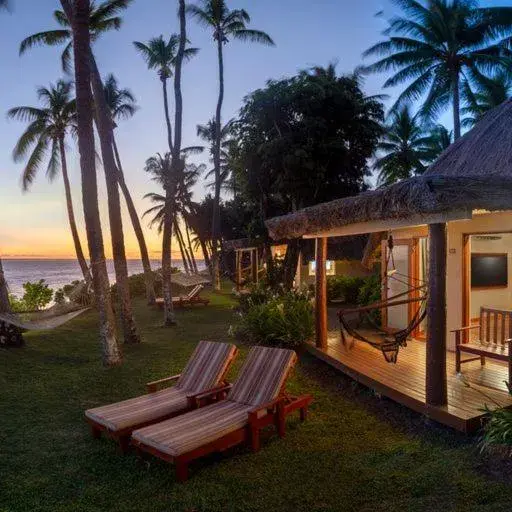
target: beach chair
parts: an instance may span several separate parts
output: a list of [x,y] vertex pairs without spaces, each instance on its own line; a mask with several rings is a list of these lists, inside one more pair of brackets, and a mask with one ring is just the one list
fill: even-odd
[[[123,401],[87,410],[85,414],[86,420],[90,424],[93,437],[98,438],[102,432],[118,442],[123,453],[129,447],[130,437],[133,430],[182,414],[204,403],[210,403],[225,398],[226,394],[224,378],[238,352],[237,348],[232,344],[201,341],[196,347],[185,368],[181,374],[148,383],[147,388],[148,394]],[[160,389],[172,382],[176,383],[173,387]],[[205,392],[209,392],[205,397],[201,397]]]
[[[132,434],[132,444],[140,451],[149,453],[176,465],[176,474],[179,481],[188,479],[188,465],[193,460],[211,453],[222,451],[241,443],[249,443],[253,451],[258,451],[260,447],[260,430],[269,425],[275,425],[280,437],[285,436],[285,417],[296,410],[300,410],[300,420],[305,421],[308,407],[312,400],[311,396],[305,395],[298,397],[290,396],[285,393],[286,381],[297,359],[296,353],[291,350],[261,347],[252,347],[239,375],[232,387],[226,386],[229,392],[225,400],[202,407],[197,403],[198,409],[178,417],[144,428],[135,430]],[[195,397],[198,401],[207,397],[206,393]]]
[[[190,289],[189,293],[183,296],[173,296],[172,298],[173,306],[176,308],[181,308],[198,304],[201,305],[205,305],[205,306],[209,304],[209,299],[204,298],[199,295],[202,290],[203,290],[204,286],[199,284]],[[156,305],[163,309],[164,303],[164,298],[156,298]]]

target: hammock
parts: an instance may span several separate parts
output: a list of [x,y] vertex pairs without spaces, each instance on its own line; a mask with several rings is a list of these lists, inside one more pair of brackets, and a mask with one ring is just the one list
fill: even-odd
[[36,331],[47,330],[51,330],[61,326],[90,309],[89,307],[82,307],[75,304],[69,304],[65,306],[55,307],[49,310],[40,312],[16,314],[12,313],[0,313],[0,322],[12,325],[23,330]]
[[[352,349],[356,340],[366,343],[376,349],[380,350],[388,363],[396,363],[399,349],[407,347],[407,340],[426,318],[426,310],[425,306],[427,298],[427,284],[416,278],[417,285],[411,287],[409,283],[410,277],[399,273],[395,267],[393,252],[393,240],[391,235],[388,240],[389,253],[386,263],[386,269],[391,264],[392,268],[386,274],[387,279],[393,279],[400,283],[409,286],[408,290],[373,304],[361,307],[339,310],[338,315],[340,323],[341,340],[344,346]],[[371,312],[407,304],[421,303],[411,320],[405,328],[393,331],[383,329],[374,322],[370,315]],[[359,314],[361,324],[361,316],[364,315],[365,319],[375,330],[375,340],[369,338],[351,326],[347,317],[355,313]],[[352,342],[348,344],[346,333],[352,337]]]

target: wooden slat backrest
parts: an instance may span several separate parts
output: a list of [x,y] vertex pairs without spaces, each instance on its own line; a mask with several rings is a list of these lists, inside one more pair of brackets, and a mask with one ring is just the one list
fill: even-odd
[[485,307],[481,307],[480,314],[480,342],[482,343],[496,345],[505,345],[507,340],[512,338],[512,310]]

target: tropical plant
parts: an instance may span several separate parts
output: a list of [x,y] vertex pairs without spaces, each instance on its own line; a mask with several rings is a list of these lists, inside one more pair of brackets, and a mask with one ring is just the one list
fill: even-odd
[[[231,120],[221,127],[221,172],[220,176],[221,184],[221,188],[229,188],[231,177],[231,167],[230,152],[235,141],[233,140],[234,130],[234,122]],[[211,119],[204,125],[197,125],[197,136],[209,145],[207,147],[213,163],[215,151],[216,129],[215,119]],[[206,173],[205,178],[208,179],[216,173],[214,168]],[[207,184],[208,188],[215,188],[215,178],[214,181]]]
[[[120,155],[114,134],[113,139],[113,146],[114,154],[118,171],[118,182],[126,202],[131,221],[139,246],[144,273],[146,277],[146,297],[148,304],[154,304],[156,299],[154,284],[154,276],[151,267],[148,250],[139,217],[126,182]],[[127,119],[133,116],[137,109],[135,98],[129,89],[119,87],[118,83],[114,75],[111,74],[106,77],[104,84],[105,95],[115,128],[117,121]]]
[[346,304],[357,304],[360,291],[366,281],[363,277],[351,276],[342,276],[333,276],[328,278],[327,283],[327,296],[329,301],[340,300]]
[[[175,213],[171,223],[179,246],[185,271],[194,272],[198,271],[190,236],[190,220],[194,215],[194,204],[192,200],[192,188],[197,182],[198,177],[204,172],[204,165],[186,164],[184,168],[178,177],[175,187],[175,193],[171,210]],[[143,196],[155,205],[147,210],[143,216],[151,216],[149,227],[156,226],[159,233],[163,233],[166,200],[166,196],[158,193],[150,193]],[[169,171],[172,159],[169,153],[165,155],[158,154],[146,161],[145,171],[153,176],[153,180],[163,186],[166,175]]]
[[49,149],[49,156],[45,174],[52,182],[61,170],[64,185],[68,218],[76,254],[80,266],[85,280],[90,281],[89,271],[82,247],[76,223],[67,164],[65,137],[71,132],[76,132],[76,104],[72,94],[72,83],[60,80],[56,84],[49,87],[40,87],[37,92],[38,98],[43,107],[20,106],[10,109],[7,114],[9,118],[30,123],[18,141],[13,152],[13,158],[17,162],[28,159],[22,174],[22,185],[24,192],[29,189],[42,165]]
[[400,110],[391,112],[389,121],[385,128],[384,134],[377,148],[382,155],[375,160],[375,168],[378,172],[378,185],[384,186],[410,177],[414,174],[421,174],[425,169],[424,161],[425,157],[425,140],[426,136],[418,117],[413,115],[408,106],[404,106]]
[[274,45],[273,41],[269,35],[262,31],[247,28],[250,18],[249,14],[243,9],[229,10],[225,0],[201,0],[200,5],[187,5],[187,12],[202,25],[206,27],[212,31],[214,40],[217,46],[217,51],[219,71],[219,93],[216,111],[215,120],[214,168],[215,180],[214,208],[212,218],[212,268],[215,288],[220,289],[219,257],[218,250],[220,231],[220,194],[222,182],[221,155],[222,108],[224,99],[224,63],[223,46],[229,42],[231,38],[247,42],[255,42],[268,45]]
[[112,308],[108,275],[106,266],[101,223],[98,204],[98,198],[93,121],[90,63],[90,2],[86,0],[75,0],[74,5],[68,0],[60,0],[66,16],[73,20],[72,30],[75,77],[77,116],[77,129],[82,179],[82,191],[84,212],[92,270],[95,301],[99,315],[99,329],[103,360],[104,365],[109,366],[120,364],[122,360],[122,354],[117,339],[114,314]]
[[[235,123],[237,148],[234,168],[240,189],[237,200],[246,204],[252,215],[252,221],[245,224],[254,235],[266,236],[264,220],[273,216],[285,214],[310,205],[356,194],[365,189],[365,178],[370,174],[369,161],[374,154],[382,132],[383,106],[379,98],[365,96],[361,86],[360,77],[356,75],[338,76],[334,73],[322,73],[308,71],[286,79],[268,82],[265,87],[247,96]],[[291,240],[284,262],[284,282],[286,287],[292,287],[300,247],[298,241]]]
[[246,298],[244,307],[240,314],[239,324],[234,329],[235,335],[251,343],[290,348],[296,348],[311,339],[314,334],[314,312],[310,295],[305,292],[293,290],[281,293],[271,292],[262,294],[258,289],[255,294],[254,301]]
[[[168,80],[173,76],[173,72],[176,65],[178,48],[179,48],[180,36],[176,34],[172,34],[167,42],[162,35],[152,39],[145,43],[137,41],[133,43],[135,47],[144,59],[149,69],[156,71],[161,81],[162,85],[165,118],[166,122],[169,150],[171,153],[173,149],[172,126],[170,115],[167,85]],[[183,56],[184,60],[189,60],[199,52],[199,48],[186,48]]]
[[[125,343],[136,343],[141,342],[134,319],[128,282],[128,275],[118,182],[118,171],[115,161],[113,146],[113,121],[106,101],[102,79],[92,50],[89,44],[89,60],[91,84],[95,108],[95,121],[99,138],[107,191],[109,220],[113,251],[114,266],[120,305],[119,310]],[[63,29],[43,32],[31,36],[22,41],[20,48],[20,54],[36,45],[56,46],[67,42],[62,58],[63,67],[69,71],[72,44],[70,28],[73,20],[73,9],[69,12],[55,11],[54,18]],[[94,41],[103,33],[111,29],[120,29],[123,20],[118,14],[129,6],[132,0],[106,0],[97,6],[92,2],[88,3],[90,40]]]
[[438,125],[431,129],[424,141],[423,158],[426,164],[430,165],[453,143],[453,131],[449,130],[444,125]]
[[416,101],[426,94],[420,113],[425,119],[434,120],[451,102],[453,113],[454,135],[456,140],[461,136],[460,109],[460,84],[462,75],[472,78],[476,72],[492,72],[509,67],[508,58],[510,53],[507,48],[512,29],[512,7],[479,7],[477,0],[430,0],[423,2],[416,0],[393,0],[394,4],[401,9],[403,14],[390,19],[388,28],[382,33],[388,38],[376,44],[363,53],[364,57],[379,57],[378,61],[364,68],[365,72],[394,72],[386,81],[383,87],[392,87],[408,83],[393,107],[398,109],[410,101]]
[[38,311],[45,308],[52,301],[53,291],[43,278],[36,282],[27,282],[23,284],[24,293],[21,299],[14,296],[10,296],[12,310],[16,312],[33,311]]
[[[498,407],[490,408],[486,406],[485,409],[488,415],[488,420],[485,425],[481,442],[482,449],[487,451],[498,450],[509,456],[512,455],[512,410],[497,403],[494,403]],[[512,395],[512,383],[506,383],[510,395]]]
[[500,105],[511,97],[512,93],[512,77],[509,70],[498,72],[494,77],[490,78],[481,76],[475,83],[474,88],[466,79],[462,85],[462,97],[464,105],[460,112],[464,117],[462,121],[462,126],[466,128],[471,128],[489,111]]

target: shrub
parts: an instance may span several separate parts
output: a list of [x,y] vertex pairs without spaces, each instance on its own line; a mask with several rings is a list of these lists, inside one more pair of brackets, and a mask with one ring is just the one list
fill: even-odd
[[239,310],[243,313],[249,311],[252,307],[263,304],[272,300],[280,294],[278,291],[269,287],[264,283],[260,283],[256,284],[252,284],[248,289],[248,292],[242,293],[239,297]]
[[290,291],[279,295],[275,294],[269,299],[259,303],[246,304],[246,309],[240,312],[241,318],[240,324],[235,329],[235,333],[238,337],[243,338],[251,343],[290,348],[295,348],[311,338],[314,333],[314,312],[309,293]]
[[[489,419],[485,426],[482,441],[482,449],[489,451],[496,449],[503,450],[509,455],[512,455],[512,410],[503,407],[499,407],[491,411],[488,407],[484,410],[489,414]],[[512,394],[512,388],[511,384],[507,383],[511,396]]]
[[53,295],[53,291],[46,283],[44,279],[42,279],[34,283],[29,282],[23,283],[24,294],[22,298],[20,299],[13,295],[10,296],[10,301],[11,307],[14,312],[35,311],[43,309],[51,302]]
[[[358,298],[357,301],[358,305],[363,306],[370,305],[380,301],[382,297],[381,292],[381,280],[379,274],[374,274],[364,280],[363,284],[359,290]],[[371,319],[375,324],[380,325],[381,323],[381,310],[379,309],[368,312]]]
[[327,296],[329,301],[340,300],[344,303],[349,304],[357,304],[360,288],[364,285],[365,279],[361,277],[341,276],[337,276],[335,277],[330,277],[327,282]]

